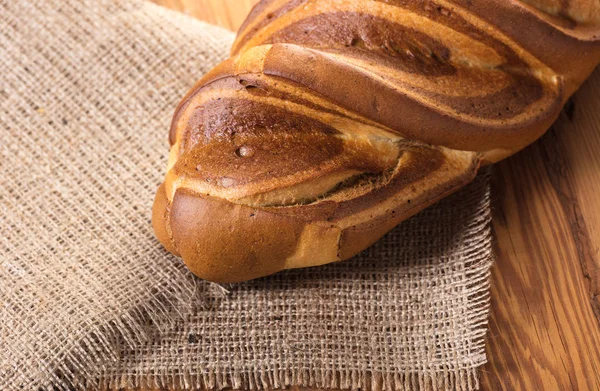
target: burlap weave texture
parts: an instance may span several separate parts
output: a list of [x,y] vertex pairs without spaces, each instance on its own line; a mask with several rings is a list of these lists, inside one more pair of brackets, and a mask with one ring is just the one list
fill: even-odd
[[328,388],[390,390],[477,389],[476,369],[485,362],[484,341],[488,311],[491,253],[489,187],[485,173],[464,190],[401,225],[375,246],[354,260],[321,268],[292,271],[248,283],[222,287],[196,279],[155,241],[150,224],[150,212],[154,191],[163,178],[168,149],[167,130],[174,107],[197,78],[228,55],[232,34],[142,1],[76,0],[0,1],[0,390],[71,389],[114,389],[122,387],[163,387],[181,389],[236,387],[262,389],[295,385]]

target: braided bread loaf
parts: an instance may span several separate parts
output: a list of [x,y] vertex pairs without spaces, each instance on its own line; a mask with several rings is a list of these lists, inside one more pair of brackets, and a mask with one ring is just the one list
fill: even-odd
[[170,132],[171,149],[167,177],[158,190],[153,211],[153,224],[157,237],[170,252],[181,256],[192,272],[205,279],[221,282],[234,282],[260,277],[285,269],[320,265],[350,258],[375,242],[395,225],[471,181],[481,165],[504,159],[540,137],[558,116],[561,107],[600,61],[600,6],[597,0],[318,0],[264,0],[255,7],[240,30],[230,58],[208,73],[187,95],[177,109]]

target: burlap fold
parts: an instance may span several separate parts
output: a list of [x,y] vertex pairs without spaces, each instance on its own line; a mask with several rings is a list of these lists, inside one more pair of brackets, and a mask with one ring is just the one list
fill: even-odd
[[476,369],[485,362],[484,341],[488,311],[491,252],[488,174],[481,175],[470,187],[399,226],[383,240],[354,260],[321,268],[292,271],[248,283],[222,287],[196,279],[157,243],[150,227],[150,210],[154,192],[163,175],[168,151],[167,128],[176,103],[197,78],[227,55],[233,34],[141,1],[76,0],[0,1],[0,390],[68,389],[115,389],[123,386],[184,389],[228,387],[262,389],[294,385],[327,388],[389,390],[477,389]]

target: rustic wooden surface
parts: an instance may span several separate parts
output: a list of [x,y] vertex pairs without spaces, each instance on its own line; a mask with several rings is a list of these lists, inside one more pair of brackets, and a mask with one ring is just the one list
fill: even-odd
[[[560,391],[565,390],[600,390],[600,104],[600,69],[576,95],[552,130],[536,143],[517,155],[497,165],[494,177],[494,225],[497,259],[492,278],[492,304],[487,350],[489,362],[482,370],[482,390]],[[210,22],[235,30],[240,26],[255,0],[153,0],[160,4]]]

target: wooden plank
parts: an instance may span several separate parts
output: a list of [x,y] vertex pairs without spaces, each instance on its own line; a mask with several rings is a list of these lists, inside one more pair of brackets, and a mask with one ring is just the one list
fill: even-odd
[[578,254],[578,243],[574,237],[583,233],[574,231],[570,217],[553,186],[558,181],[552,168],[565,157],[558,154],[551,157],[551,151],[555,150],[557,129],[523,152],[497,166],[495,178],[494,195],[496,199],[494,215],[497,260],[492,276],[492,305],[487,350],[489,362],[483,369],[482,380],[486,390],[600,390],[600,335],[597,320],[593,312]]
[[197,18],[229,29],[235,31],[240,27],[252,7],[259,0],[152,0],[153,2],[171,9],[179,11]]
[[484,389],[501,390],[600,390],[598,299],[600,278],[599,257],[600,233],[600,211],[598,197],[600,190],[600,87],[599,69],[575,96],[553,128],[538,142],[519,154],[498,165],[495,188],[498,201],[494,212],[494,226],[497,237],[498,256],[492,279],[492,307],[488,345],[489,364],[484,368]]
[[[482,390],[600,390],[600,301],[600,143],[600,72],[596,72],[592,80],[585,85],[552,130],[538,142],[521,153],[497,165],[495,172],[495,192],[494,225],[497,259],[492,276],[492,302],[487,351],[490,362],[482,369]],[[154,0],[158,3],[233,30],[238,29],[255,0]]]

